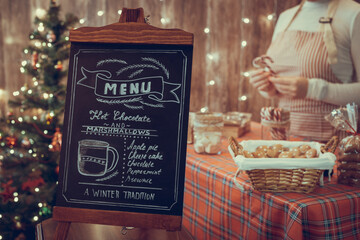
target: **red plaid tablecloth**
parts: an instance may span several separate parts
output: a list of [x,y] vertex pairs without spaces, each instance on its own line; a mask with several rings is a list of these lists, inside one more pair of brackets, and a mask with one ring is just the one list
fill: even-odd
[[[203,155],[195,153],[192,145],[188,145],[183,216],[183,224],[197,240],[224,239],[242,239],[246,240],[261,239],[360,239],[360,189],[338,184],[334,177],[331,182],[325,181],[325,186],[316,188],[313,193],[308,194],[292,193],[263,193],[253,190],[246,175],[240,174],[237,179],[244,189],[240,190],[234,183],[233,178],[237,168],[227,149],[227,143],[224,142],[222,155]],[[246,135],[241,139],[260,139],[260,124],[252,123],[252,132]]]

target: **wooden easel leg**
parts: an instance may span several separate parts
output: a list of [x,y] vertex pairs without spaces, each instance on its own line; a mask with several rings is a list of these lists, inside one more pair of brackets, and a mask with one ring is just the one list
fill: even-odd
[[55,233],[54,240],[66,240],[67,238],[67,237],[71,222],[62,222],[60,221],[57,226],[56,229]]

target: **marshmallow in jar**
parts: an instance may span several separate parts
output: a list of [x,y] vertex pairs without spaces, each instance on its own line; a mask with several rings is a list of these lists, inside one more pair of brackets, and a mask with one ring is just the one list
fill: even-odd
[[196,113],[194,121],[194,148],[197,153],[206,154],[221,154],[221,145],[222,129],[224,124],[223,121],[223,117],[222,113]]

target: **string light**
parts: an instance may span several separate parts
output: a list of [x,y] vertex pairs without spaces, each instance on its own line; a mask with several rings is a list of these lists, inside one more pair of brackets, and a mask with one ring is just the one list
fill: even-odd
[[37,186],[34,190],[35,192],[39,192],[40,190]]
[[25,68],[24,67],[20,67],[20,71],[21,73],[25,73]]
[[204,27],[204,31],[207,35],[210,31],[210,30],[207,26],[205,29]]
[[275,15],[275,13],[271,13],[273,14],[269,14],[267,17],[268,20],[270,21],[274,19]]
[[209,83],[210,87],[211,86],[215,85],[215,81],[214,80],[210,80]]
[[21,65],[24,66],[28,65],[27,64],[27,61],[25,60],[23,61],[22,61]]
[[205,113],[208,112],[208,107],[202,107],[200,110],[201,113]]
[[121,15],[122,14],[122,10],[118,10],[118,14]]
[[36,8],[35,14],[37,17],[41,19],[45,17],[46,15],[46,10],[39,8],[37,10]]
[[33,219],[34,221],[38,221],[39,219],[39,217],[38,216],[34,216]]
[[242,21],[247,24],[251,23],[250,22],[250,19],[248,18],[242,18]]
[[24,49],[24,53],[27,54],[29,53],[29,50],[28,49]]
[[241,101],[246,101],[247,100],[247,96],[245,95],[242,96],[238,99]]
[[99,16],[103,16],[104,15],[104,11],[100,10],[97,12],[98,17]]
[[250,73],[249,72],[245,72],[244,71],[243,76],[248,77],[250,76]]
[[17,96],[21,93],[19,91],[15,91],[14,93],[13,91],[13,96]]
[[14,149],[11,149],[10,152],[10,154],[14,154],[15,153]]
[[39,22],[38,31],[42,32],[43,30],[44,32],[45,27],[44,29],[44,26],[42,22],[40,24]]
[[247,41],[243,40],[241,43],[242,48],[246,47],[247,45]]
[[83,18],[79,20],[79,22],[80,24],[84,24],[85,23],[85,19]]

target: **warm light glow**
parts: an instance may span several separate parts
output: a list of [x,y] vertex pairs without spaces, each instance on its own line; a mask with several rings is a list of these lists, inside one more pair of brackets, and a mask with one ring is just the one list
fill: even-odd
[[18,120],[19,122],[23,122],[23,118],[21,117],[19,117]]
[[28,65],[27,64],[27,61],[25,60],[23,61],[22,61],[21,65],[24,66]]
[[24,49],[24,53],[27,54],[29,53],[29,50],[28,49]]
[[15,192],[14,191],[13,196],[17,197],[19,195],[17,194],[19,193]]
[[37,187],[33,190],[35,190],[35,192],[39,192],[41,190]]
[[247,41],[243,40],[241,43],[242,48],[243,47],[246,47],[247,45]]
[[250,23],[250,19],[248,18],[242,18],[242,21],[247,24]]
[[44,132],[43,130],[44,134],[48,134],[48,130],[44,130]]
[[33,219],[34,221],[38,221],[39,219],[39,217],[38,216],[34,216]]
[[37,120],[37,116],[33,116],[33,120]]
[[17,198],[16,196],[14,199],[14,202],[18,202],[19,200],[18,196]]
[[30,89],[26,92],[29,94],[32,94],[32,89]]
[[25,68],[24,67],[20,67],[20,71],[21,73],[25,73]]
[[68,41],[69,41],[69,37],[65,37],[65,40]]
[[215,81],[214,80],[210,80],[209,83],[209,85],[213,86],[214,84],[215,86]]
[[44,205],[42,203],[38,203],[38,207],[42,208],[41,207]]
[[210,31],[211,30],[207,27],[203,29],[205,30],[204,31],[205,33],[209,33]]
[[49,48],[53,46],[52,45],[51,43],[47,43],[47,45]]
[[123,10],[118,10],[118,14],[121,15],[122,11]]
[[24,92],[25,90],[26,92],[26,87],[24,86],[23,86],[19,89]]
[[249,72],[245,72],[242,74],[246,77],[249,77],[250,75],[250,73]]
[[104,15],[104,11],[101,10],[97,12],[98,17],[99,16],[103,16]]
[[43,97],[44,99],[48,99],[49,98],[49,94],[47,93],[43,93]]
[[274,14],[269,14],[267,17],[267,18],[269,21],[273,20],[274,16]]
[[10,152],[10,154],[14,154],[15,153],[14,149],[11,149]]
[[15,91],[14,93],[13,91],[13,96],[17,96],[21,93],[19,91]]
[[84,24],[85,23],[85,19],[83,18],[79,20],[79,22],[80,24]]
[[35,42],[35,46],[37,47],[41,47],[41,43],[39,42]]

